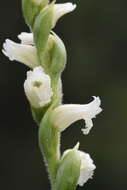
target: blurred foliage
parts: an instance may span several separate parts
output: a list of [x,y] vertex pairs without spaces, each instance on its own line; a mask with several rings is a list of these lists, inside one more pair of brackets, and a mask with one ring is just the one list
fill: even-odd
[[[127,189],[126,173],[127,169],[127,126],[127,44],[127,1],[109,0],[104,1],[98,0],[73,0],[72,2],[77,4],[77,10],[61,19],[54,30],[63,40],[67,48],[68,56],[68,64],[63,74],[64,103],[87,103],[92,100],[92,95],[101,96],[103,111],[94,121],[94,127],[88,136],[83,136],[80,130],[84,123],[82,122],[77,122],[71,127],[63,133],[62,140],[62,150],[72,147],[79,141],[81,142],[81,149],[89,153],[94,160],[97,167],[94,178],[87,183],[83,188],[78,187],[78,190],[83,189],[94,190],[98,189],[109,190]],[[28,68],[19,63],[11,62],[1,53],[0,56],[1,60],[0,69],[0,87],[1,85],[0,102],[1,113],[0,122],[0,148],[1,152],[0,161],[0,189],[10,190],[11,189],[16,190],[29,189],[33,190],[50,189],[43,161],[38,147],[37,136],[38,130],[31,116],[29,107],[23,91],[23,83],[25,79]],[[1,38],[0,42],[1,48],[5,38],[10,38],[17,41],[16,36],[23,31],[29,31],[23,20],[20,1],[14,0],[12,1],[2,1],[0,8],[0,17],[1,25],[0,30]],[[68,2],[60,0],[57,2]]]

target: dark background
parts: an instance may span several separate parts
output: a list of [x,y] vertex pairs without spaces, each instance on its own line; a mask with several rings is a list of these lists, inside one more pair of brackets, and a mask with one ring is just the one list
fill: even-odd
[[[64,41],[67,48],[68,56],[68,64],[62,76],[63,81],[64,99],[64,103],[87,103],[92,100],[93,95],[101,97],[103,111],[94,121],[94,127],[88,136],[83,136],[80,130],[83,126],[84,122],[77,122],[71,127],[63,133],[62,140],[62,150],[73,147],[77,141],[81,142],[80,149],[89,153],[94,160],[97,167],[93,180],[90,180],[83,188],[78,187],[77,189],[98,190],[114,190],[127,189],[127,98],[127,0],[73,0],[78,6],[76,11],[65,16],[57,24],[55,31]],[[32,119],[28,103],[24,94],[23,85],[26,75],[27,67],[20,63],[15,62],[11,62],[0,52],[0,189],[5,190],[26,190],[30,189],[33,190],[50,189],[46,171],[44,165],[38,146],[37,137],[38,128]],[[21,1],[15,0],[11,1],[1,1],[0,10],[0,41],[1,49],[4,41],[7,37],[17,42],[17,35],[23,31],[29,31],[23,20],[21,9]],[[61,0],[57,2],[67,2]]]

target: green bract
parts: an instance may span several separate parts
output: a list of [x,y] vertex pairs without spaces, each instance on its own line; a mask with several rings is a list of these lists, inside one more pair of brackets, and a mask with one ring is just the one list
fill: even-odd
[[48,5],[43,9],[42,10],[36,18],[33,26],[33,30],[34,38],[36,46],[40,60],[41,61],[43,61],[42,54],[43,54],[46,47],[49,36],[52,26],[53,12],[53,8],[54,4],[53,3]]
[[80,168],[81,160],[79,156],[78,151],[74,149],[71,150],[71,151],[67,153],[61,161],[60,165],[57,172],[56,181],[56,189],[59,190],[73,190],[75,189],[77,184],[77,180],[79,179],[80,173]]
[[31,27],[32,27],[36,17],[43,8],[48,4],[48,0],[22,0],[22,7],[25,20],[27,24]]

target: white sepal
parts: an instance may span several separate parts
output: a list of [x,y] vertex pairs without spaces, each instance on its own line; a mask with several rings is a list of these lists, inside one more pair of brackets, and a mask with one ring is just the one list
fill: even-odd
[[37,59],[37,54],[35,46],[30,45],[20,44],[14,42],[8,39],[7,39],[3,45],[3,49],[2,51],[11,61],[15,60],[24,64],[30,67],[31,68],[33,68],[39,65],[38,58]]
[[54,4],[54,9],[53,14],[54,12],[53,17],[54,15],[53,20],[53,27],[54,27],[59,18],[60,18],[64,15],[68,13],[73,11],[76,7],[76,4],[68,3],[65,3],[61,4]]
[[91,103],[83,105],[77,104],[69,104],[61,105],[54,109],[52,116],[52,120],[55,127],[61,132],[63,131],[73,123],[77,121],[78,120],[84,119],[85,121],[85,129],[82,129],[82,130],[84,134],[88,134],[93,125],[92,119],[96,117],[95,116],[101,112],[103,110],[100,107],[100,102],[101,104],[99,97],[94,97],[94,99]]
[[42,107],[51,102],[51,98],[53,94],[51,86],[51,80],[49,76],[50,75],[45,74],[42,67],[41,66],[33,68],[33,71],[28,71],[27,74],[27,78],[24,83],[24,89],[27,97],[30,103],[33,107],[38,108]]

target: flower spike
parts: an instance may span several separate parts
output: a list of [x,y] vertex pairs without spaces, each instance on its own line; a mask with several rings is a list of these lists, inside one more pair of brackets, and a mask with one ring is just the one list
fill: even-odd
[[102,110],[100,106],[101,102],[99,97],[94,97],[93,101],[85,105],[77,104],[62,104],[62,86],[61,75],[66,66],[67,58],[66,49],[63,42],[58,35],[53,32],[52,30],[55,26],[58,20],[64,15],[75,10],[77,4],[68,3],[56,4],[56,0],[22,0],[22,5],[23,15],[31,33],[23,32],[17,36],[21,43],[16,43],[8,39],[4,42],[2,51],[11,61],[15,60],[28,66],[31,70],[27,72],[27,76],[24,85],[24,91],[29,102],[33,118],[39,127],[38,136],[38,141],[41,152],[44,157],[45,164],[48,172],[51,185],[51,189],[58,190],[76,190],[77,185],[83,186],[92,176],[96,167],[93,162],[89,154],[86,153],[79,150],[79,142],[71,149],[65,150],[63,154],[61,155],[60,147],[61,133],[77,120],[83,119],[85,122],[85,128],[81,129],[84,134],[88,134],[93,125],[92,119],[96,117]]

